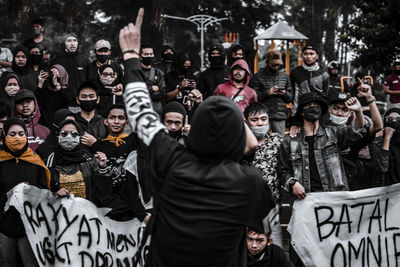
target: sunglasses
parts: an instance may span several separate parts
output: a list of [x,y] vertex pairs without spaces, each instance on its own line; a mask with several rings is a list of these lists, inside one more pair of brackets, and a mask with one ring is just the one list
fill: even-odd
[[385,120],[385,122],[389,123],[396,122],[400,121],[400,117],[386,117]]
[[274,64],[270,66],[274,67],[280,67],[282,65],[280,64]]
[[66,131],[61,131],[60,134],[62,137],[68,137],[66,136],[70,135],[74,138],[78,137],[79,135],[79,133],[75,131],[74,131],[70,133]]

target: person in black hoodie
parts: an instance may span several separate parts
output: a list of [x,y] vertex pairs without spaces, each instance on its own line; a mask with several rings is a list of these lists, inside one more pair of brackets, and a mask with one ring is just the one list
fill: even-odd
[[199,84],[198,88],[203,95],[205,99],[213,95],[215,90],[218,85],[228,81],[229,77],[230,67],[224,64],[226,58],[223,46],[218,44],[214,44],[209,48],[208,59],[210,63],[209,68],[204,71],[200,74],[199,80]]
[[18,75],[19,79],[20,89],[28,89],[34,93],[38,85],[38,78],[35,72],[31,67],[30,56],[27,48],[23,46],[17,46],[13,52],[14,59],[12,63],[12,70]]
[[[126,76],[126,82],[124,98],[131,127],[137,134],[142,143],[140,149],[144,150],[149,159],[146,163],[152,166],[154,181],[154,213],[150,220],[151,228],[151,243],[146,266],[246,266],[246,225],[256,227],[274,205],[270,189],[264,186],[261,173],[253,167],[240,165],[239,162],[245,152],[246,144],[256,147],[257,142],[249,129],[245,127],[240,109],[230,100],[224,97],[214,96],[200,105],[193,117],[192,126],[188,139],[188,148],[179,145],[177,141],[170,137],[151,106],[151,100],[141,72],[137,51],[140,47],[140,28],[144,9],[140,9],[135,26],[131,24],[120,31],[120,46],[123,53]],[[247,137],[253,137],[249,143],[246,142]]]
[[18,258],[18,253],[24,266],[38,266],[35,257],[27,239],[24,227],[18,212],[14,207],[10,207],[7,211],[4,211],[4,207],[7,200],[7,192],[15,186],[22,182],[42,188],[49,188],[50,182],[50,173],[39,156],[32,151],[28,146],[27,137],[27,130],[25,124],[22,120],[15,118],[11,118],[4,123],[3,148],[0,152],[0,245],[0,266],[17,266]]
[[[87,67],[88,63],[82,55],[82,54],[78,52],[78,40],[75,34],[67,34],[65,37],[65,41],[63,47],[63,54],[55,58],[54,64],[59,64],[63,66],[67,72],[69,76],[69,83],[68,88],[72,90],[74,96],[77,96],[79,87],[86,79],[87,75]],[[76,101],[71,100],[68,106],[73,112],[78,112]]]

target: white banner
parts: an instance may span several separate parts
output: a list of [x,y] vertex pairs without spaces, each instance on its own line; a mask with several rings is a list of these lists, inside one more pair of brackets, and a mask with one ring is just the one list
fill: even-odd
[[[104,216],[110,209],[97,208],[92,202],[81,198],[74,198],[73,196],[61,198],[56,197],[48,190],[44,190],[24,184],[19,184],[8,192],[8,201],[6,205],[6,210],[10,206],[14,206],[20,214],[30,243],[40,266],[83,266],[87,267],[102,266],[134,266],[134,257],[137,251],[144,228],[141,222],[136,219],[124,222],[117,222]],[[144,254],[149,248],[144,248]]]
[[293,213],[288,228],[291,235],[291,241],[294,248],[306,266],[333,266],[338,267],[347,266],[351,267],[368,266],[400,267],[400,183],[390,186],[356,191],[308,193],[304,200],[296,200],[293,207]]

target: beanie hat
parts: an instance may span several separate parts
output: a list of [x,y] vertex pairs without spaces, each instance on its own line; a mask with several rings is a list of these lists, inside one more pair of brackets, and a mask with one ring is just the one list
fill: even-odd
[[183,117],[183,119],[186,115],[186,111],[183,105],[175,101],[171,101],[173,102],[169,102],[164,108],[162,114],[162,118],[164,121],[165,115],[165,114],[171,112],[175,112],[181,114]]

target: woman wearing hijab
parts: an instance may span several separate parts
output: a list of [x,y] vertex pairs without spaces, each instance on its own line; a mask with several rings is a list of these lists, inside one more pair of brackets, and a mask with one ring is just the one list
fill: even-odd
[[34,92],[38,85],[38,78],[34,70],[31,68],[30,57],[28,49],[23,46],[17,46],[14,50],[13,54],[14,58],[12,64],[12,70],[18,75],[20,82],[20,87],[23,89],[28,89]]
[[114,66],[110,65],[103,65],[99,68],[99,72],[97,84],[99,90],[98,94],[100,97],[100,101],[97,107],[97,111],[101,116],[105,117],[107,109],[112,105],[118,103],[123,105],[123,96],[122,98],[123,91],[123,87],[119,80],[117,76],[117,71]]
[[50,129],[54,120],[54,115],[56,111],[62,108],[66,108],[68,104],[73,98],[73,92],[68,87],[69,78],[68,74],[63,66],[57,64],[52,66],[51,66],[49,74],[47,76],[43,71],[39,76],[39,82],[37,91],[35,93],[39,106],[41,113],[43,114],[40,122]]
[[394,184],[400,182],[400,108],[391,108],[384,114],[384,130],[377,134],[376,138],[371,145],[371,158],[375,160],[377,168],[376,181],[376,186],[382,186]]
[[53,192],[58,192],[65,195],[71,193],[78,197],[85,198],[89,200],[93,200],[92,185],[96,175],[101,175],[100,172],[105,173],[104,168],[106,164],[106,157],[104,153],[98,152],[92,157],[87,150],[82,147],[80,143],[80,138],[82,134],[81,130],[78,124],[75,120],[64,120],[59,124],[58,143],[54,153],[54,159],[50,168],[52,176],[52,183],[51,188]]
[[20,84],[19,79],[17,74],[13,73],[9,73],[5,75],[6,76],[2,79],[3,81],[2,86],[2,90],[0,90],[0,101],[1,101],[8,104],[12,110],[14,109],[15,101],[15,96],[20,89]]
[[0,266],[17,266],[17,255],[19,255],[24,266],[37,266],[35,257],[27,239],[24,227],[17,210],[11,206],[5,213],[4,208],[7,198],[6,193],[15,186],[22,182],[42,188],[49,188],[50,182],[50,173],[39,156],[32,151],[28,146],[26,126],[22,120],[15,118],[10,118],[4,123],[3,148],[0,152],[0,245]]

